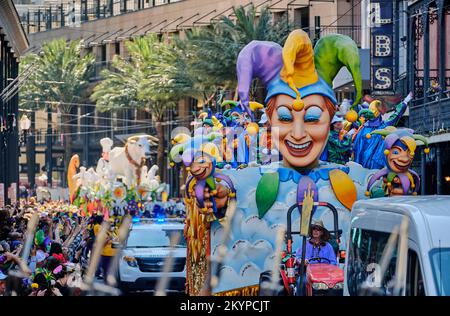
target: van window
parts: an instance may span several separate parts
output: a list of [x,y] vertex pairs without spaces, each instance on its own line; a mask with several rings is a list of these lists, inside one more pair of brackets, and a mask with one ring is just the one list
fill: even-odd
[[419,258],[414,250],[408,249],[408,264],[406,282],[406,296],[425,296],[424,282],[423,280],[421,268]]
[[353,296],[362,295],[391,295],[394,285],[393,283],[396,266],[397,250],[395,249],[392,257],[388,265],[383,281],[381,283],[380,267],[379,265],[390,234],[386,233],[358,228],[352,228],[348,253],[347,280],[349,294]]
[[435,248],[430,251],[431,262],[432,264],[433,273],[438,295],[443,296],[450,296],[450,271],[449,267],[450,265],[450,248]]

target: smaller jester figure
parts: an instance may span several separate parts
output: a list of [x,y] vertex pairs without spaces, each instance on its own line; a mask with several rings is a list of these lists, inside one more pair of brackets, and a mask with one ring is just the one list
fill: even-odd
[[[417,173],[409,169],[413,161],[417,145],[416,140],[423,142],[426,147],[423,152],[429,153],[428,142],[424,136],[415,134],[413,130],[405,128],[398,129],[391,126],[385,128],[373,131],[365,136],[369,139],[374,133],[384,137],[384,152],[386,163],[386,167],[382,169],[373,175],[368,182],[366,195],[373,197],[404,195],[417,195],[417,191],[420,186],[420,179]],[[382,189],[371,189],[375,182],[382,178],[383,180]]]
[[[185,141],[174,146],[170,152],[169,157],[173,163],[177,155],[181,155],[181,159],[190,175],[187,180],[186,187],[186,198],[189,199],[195,198],[198,207],[201,213],[207,215],[209,220],[222,219],[225,215],[228,197],[235,197],[235,192],[234,185],[229,177],[216,171],[216,164],[222,161],[219,149],[213,142],[216,138],[223,136],[215,131],[207,135],[199,135],[192,138],[187,135],[183,137]],[[225,183],[225,185],[219,184],[219,182]]]
[[218,220],[222,223],[226,216],[233,208],[231,201],[236,198],[236,190],[230,178],[217,170],[216,164],[222,160],[219,149],[212,141],[218,138],[222,138],[222,133],[214,132],[207,135],[199,135],[192,137],[186,134],[174,136],[174,145],[169,154],[169,159],[173,162],[181,160],[190,174],[186,182],[185,196],[186,214],[186,223],[184,233],[188,246],[186,269],[188,274],[192,273],[201,277],[187,280],[186,288],[189,293],[198,295],[203,287],[208,267],[208,257],[210,253],[210,228],[213,221]]

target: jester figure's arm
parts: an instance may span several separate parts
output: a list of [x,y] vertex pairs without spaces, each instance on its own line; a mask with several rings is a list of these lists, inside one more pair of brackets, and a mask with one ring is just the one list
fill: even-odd
[[393,114],[389,116],[389,117],[385,122],[386,126],[396,126],[401,118],[404,114],[407,108],[408,104],[408,103],[412,98],[412,93],[409,93],[408,95],[402,102],[397,105],[395,110]]

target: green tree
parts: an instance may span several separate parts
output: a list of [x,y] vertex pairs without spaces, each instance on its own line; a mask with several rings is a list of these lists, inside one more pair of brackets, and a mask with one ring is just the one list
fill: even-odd
[[165,139],[164,122],[168,112],[174,109],[177,103],[183,96],[191,94],[192,81],[183,69],[183,60],[179,59],[181,53],[177,47],[166,42],[161,42],[154,33],[125,43],[129,53],[128,59],[116,55],[112,62],[113,70],[105,69],[101,74],[104,79],[94,89],[91,99],[96,102],[99,111],[119,110],[125,106],[133,106],[147,111],[150,115],[158,138],[157,161],[158,166],[163,170],[164,164],[164,151]]
[[236,62],[238,54],[243,47],[253,40],[272,41],[276,42],[282,45],[285,41],[290,31],[290,26],[286,17],[282,18],[279,22],[274,23],[269,9],[265,6],[258,15],[257,10],[254,6],[249,6],[247,10],[241,6],[234,9],[235,20],[223,15],[218,22],[209,27],[196,28],[187,32],[185,39],[178,39],[177,44],[182,51],[188,53],[180,57],[185,58],[186,70],[197,86],[196,88],[208,92],[215,91],[218,89],[227,90],[235,88],[237,83],[236,74]]
[[61,130],[64,135],[65,152],[64,157],[65,169],[66,171],[72,152],[72,146],[71,127],[69,123],[72,119],[70,115],[73,104],[81,101],[86,90],[89,84],[89,79],[92,75],[95,58],[92,54],[82,55],[80,41],[70,41],[68,42],[64,39],[58,39],[44,44],[40,54],[30,54],[25,57],[21,64],[21,69],[26,69],[32,64],[31,75],[20,88],[20,103],[22,107],[29,108],[35,108],[37,103],[44,108],[50,106],[61,114]]

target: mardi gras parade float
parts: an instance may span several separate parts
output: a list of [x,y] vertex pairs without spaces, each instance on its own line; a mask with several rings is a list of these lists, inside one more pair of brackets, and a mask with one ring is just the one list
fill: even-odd
[[[199,115],[199,123],[193,133],[180,133],[173,138],[169,157],[173,163],[183,164],[189,174],[185,188],[186,219],[185,236],[188,244],[186,292],[191,295],[258,295],[261,279],[271,271],[278,275],[287,290],[295,283],[292,254],[298,249],[305,254],[305,237],[309,235],[312,218],[321,227],[334,227],[330,233],[335,259],[345,250],[351,210],[355,201],[382,196],[416,194],[419,181],[417,174],[410,169],[416,148],[416,140],[421,140],[427,147],[426,139],[409,130],[394,127],[406,108],[410,95],[396,107],[391,117],[383,119],[381,105],[376,102],[361,106],[362,83],[358,47],[349,37],[341,35],[324,36],[313,46],[307,34],[301,30],[295,30],[288,37],[284,47],[272,42],[253,41],[243,48],[237,59],[238,101],[227,101],[222,103],[225,109],[213,115],[210,110]],[[344,65],[353,76],[356,95],[354,102],[345,109],[337,108],[337,101],[332,86],[333,79]],[[266,87],[265,106],[250,100],[250,90],[254,77]],[[336,156],[353,149],[352,160],[342,164],[319,159],[327,146],[329,156]],[[334,148],[329,147],[330,126],[344,119],[344,130],[336,136],[340,145]],[[322,265],[320,269],[330,271],[343,282],[343,271],[339,267]],[[363,160],[371,160],[380,151],[383,157],[377,159],[378,166]],[[263,114],[258,126],[255,120],[256,111],[263,109]],[[285,270],[279,270],[280,262],[284,264]],[[335,114],[339,110],[341,115],[340,120]],[[281,255],[284,241],[286,251]]]
[[69,191],[70,203],[78,207],[83,215],[92,215],[93,211],[103,214],[105,218],[112,216],[121,216],[125,214],[137,215],[146,208],[146,204],[168,196],[168,186],[161,182],[157,174],[158,166],[154,165],[149,169],[145,163],[150,151],[150,146],[158,140],[154,137],[149,135],[135,135],[127,139],[124,147],[113,147],[113,141],[109,138],[104,138],[100,141],[103,151],[95,169],[80,166],[80,160],[78,155],[72,156],[68,168],[67,176]]

